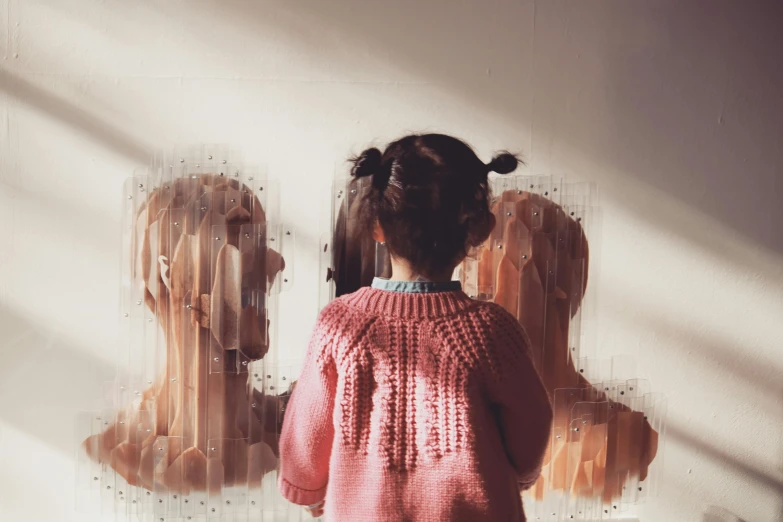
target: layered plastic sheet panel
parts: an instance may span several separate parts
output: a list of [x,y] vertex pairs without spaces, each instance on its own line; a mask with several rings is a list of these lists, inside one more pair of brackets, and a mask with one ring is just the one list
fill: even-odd
[[[601,217],[599,195],[594,184],[568,181],[557,176],[491,176],[492,199],[489,204],[498,224],[484,245],[474,249],[458,269],[458,277],[470,298],[498,303],[519,319],[530,337],[532,355],[555,409],[555,420],[541,480],[524,496],[532,520],[609,519],[630,514],[633,505],[656,491],[656,463],[661,461],[666,409],[665,397],[653,393],[650,383],[638,378],[632,356],[597,358],[597,311],[596,291],[600,264]],[[368,179],[350,181],[341,178],[335,182],[331,196],[331,228],[322,234],[319,246],[320,267],[319,306],[323,307],[333,298],[370,284],[373,276],[389,277],[389,258],[384,245],[375,244],[359,211]]]
[[281,372],[277,365],[277,296],[293,284],[294,231],[278,221],[279,203],[275,181],[267,179],[264,169],[243,163],[241,156],[225,147],[183,147],[157,154],[148,168],[136,170],[124,185],[121,242],[121,294],[116,379],[103,389],[96,410],[79,416],[76,432],[80,443],[77,460],[77,504],[83,512],[100,511],[111,520],[265,520],[265,501],[286,512],[288,506],[271,482],[267,499],[262,494],[262,483],[277,467],[277,440],[290,390],[278,390],[274,380],[282,373],[285,379],[295,379],[288,368]]
[[[639,489],[646,493],[644,481],[654,483],[654,474],[649,473],[650,463],[660,459],[659,431],[654,424],[666,425],[654,413],[665,410],[665,401],[647,396],[650,392],[650,383],[636,378],[635,366],[632,356],[596,358],[597,324],[596,290],[600,264],[601,211],[595,184],[571,181],[552,176],[521,176],[491,176],[492,206],[497,225],[489,239],[463,262],[459,272],[466,293],[478,299],[494,301],[517,317],[528,333],[534,360],[552,400],[555,416],[551,443],[545,459],[544,474],[535,487],[525,495],[527,509],[535,520],[566,520],[570,517],[589,519],[616,518],[630,513],[632,505],[642,500]],[[580,413],[591,437],[582,440],[570,424],[581,421],[572,417],[575,401],[580,401],[582,411],[601,407],[600,413]],[[587,460],[584,452],[588,449],[599,457]],[[642,412],[649,407],[649,422]],[[581,468],[574,465],[578,454]]]

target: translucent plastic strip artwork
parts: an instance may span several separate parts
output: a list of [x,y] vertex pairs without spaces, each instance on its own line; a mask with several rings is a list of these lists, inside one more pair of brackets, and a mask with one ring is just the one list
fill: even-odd
[[277,295],[293,283],[292,257],[295,234],[279,222],[275,185],[260,168],[244,164],[238,154],[221,147],[194,147],[158,154],[150,166],[135,173],[124,185],[123,204],[118,361],[116,379],[103,390],[93,409],[76,420],[80,446],[77,458],[77,505],[81,511],[100,511],[108,520],[169,521],[179,520],[282,521],[305,519],[303,511],[288,504],[276,491],[278,440],[285,408],[295,381],[294,369],[279,367],[277,339]]
[[[532,520],[610,519],[625,515],[632,506],[657,490],[666,412],[665,396],[651,392],[649,384],[636,379],[632,357],[596,358],[597,307],[595,286],[600,274],[601,209],[596,185],[549,176],[514,175],[490,177],[491,205],[497,224],[487,242],[469,255],[455,273],[469,297],[499,303],[522,323],[531,339],[533,357],[555,408],[555,424],[542,478],[525,496],[525,506]],[[385,247],[374,242],[360,214],[360,201],[369,186],[369,179],[350,180],[342,174],[337,177],[331,193],[329,227],[321,234],[320,257],[320,307],[333,298],[371,284],[373,276],[390,277],[390,260]],[[580,414],[590,435],[574,436],[572,413],[575,404],[594,413]],[[574,390],[576,402],[558,401],[557,390]]]

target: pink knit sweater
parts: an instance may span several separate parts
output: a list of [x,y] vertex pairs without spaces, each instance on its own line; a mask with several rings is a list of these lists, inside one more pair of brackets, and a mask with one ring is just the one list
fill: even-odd
[[540,473],[541,462],[548,440],[552,413],[548,398],[529,357],[527,336],[516,320],[498,305],[473,301],[461,291],[415,294],[367,288],[335,300],[322,311],[315,328],[306,362],[286,412],[280,445],[279,489],[285,498],[297,504],[311,505],[325,498],[326,519],[333,522],[370,521],[525,521],[519,491],[533,485]]

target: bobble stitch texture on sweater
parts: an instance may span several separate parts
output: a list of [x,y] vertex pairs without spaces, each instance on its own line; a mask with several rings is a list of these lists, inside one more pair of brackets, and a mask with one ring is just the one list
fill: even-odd
[[303,505],[312,504],[326,497],[327,517],[337,520],[387,520],[424,516],[429,520],[525,520],[517,492],[518,484],[532,484],[537,479],[549,435],[552,408],[530,358],[529,341],[516,320],[496,304],[475,302],[462,293],[404,294],[373,289],[364,289],[331,302],[321,315],[312,340],[309,360],[291,399],[281,438],[281,466],[278,484],[285,498]]

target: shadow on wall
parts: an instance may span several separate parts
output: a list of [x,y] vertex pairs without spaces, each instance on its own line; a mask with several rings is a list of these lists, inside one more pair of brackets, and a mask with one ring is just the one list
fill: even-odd
[[[277,6],[243,0],[228,0],[221,4],[225,22],[255,34],[271,21],[313,29],[296,35],[316,53],[325,45],[324,34],[339,33],[357,49],[449,89],[478,106],[520,125],[534,124],[533,165],[538,165],[539,146],[550,155],[574,149],[598,171],[606,167],[642,183],[635,191],[624,180],[600,179],[605,188],[630,208],[653,216],[656,222],[677,230],[685,224],[667,221],[643,187],[655,187],[770,250],[783,255],[783,237],[772,224],[783,220],[783,207],[777,204],[781,187],[776,175],[783,167],[783,154],[777,144],[783,133],[783,104],[777,95],[783,87],[783,63],[775,54],[783,45],[783,4],[776,2],[745,3],[728,0],[684,2],[673,0],[652,3],[584,2],[573,1],[461,3],[442,10],[442,3],[398,2],[393,8],[375,1],[351,2],[333,0]],[[584,165],[571,165],[567,170],[576,171]]]
[[743,520],[724,509],[714,506],[708,506],[701,521],[704,522],[746,522]]
[[82,131],[93,139],[107,148],[132,160],[145,164],[150,157],[150,153],[147,147],[140,143],[120,129],[92,115],[67,101],[56,96],[20,77],[0,67],[0,91],[4,92],[20,102],[31,106],[69,126]]
[[[656,349],[687,346],[688,354],[679,353],[685,366],[702,368],[701,372],[714,375],[715,387],[707,392],[720,397],[722,382],[739,380],[751,393],[753,406],[779,422],[783,422],[783,383],[780,379],[782,371],[774,362],[755,359],[747,352],[747,347],[733,345],[706,332],[697,332],[683,324],[677,324],[639,301],[635,301],[629,308],[635,311],[629,317],[637,329],[654,332]],[[761,488],[776,494],[781,500],[780,521],[783,519],[783,475],[766,470],[755,464],[763,462],[767,457],[759,452],[751,439],[745,448],[732,447],[733,454],[725,449],[729,441],[724,441],[723,448],[710,441],[721,440],[703,429],[696,432],[670,420],[667,427],[667,438],[699,455],[724,465],[726,471],[748,479]],[[723,509],[712,505],[705,515],[704,521],[715,522],[744,522]],[[737,454],[748,455],[743,459],[737,458]]]
[[38,322],[34,322],[5,307],[0,307],[0,353],[3,357],[3,363],[0,367],[0,419],[13,425],[65,454],[73,455],[77,447],[75,439],[74,423],[79,408],[94,403],[102,384],[114,377],[114,367],[87,354],[78,347],[65,345],[57,332]]

